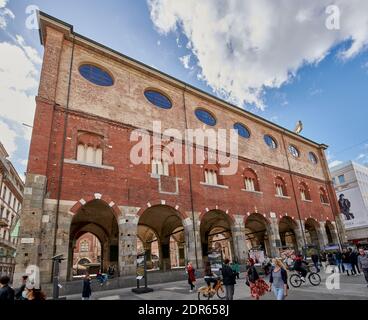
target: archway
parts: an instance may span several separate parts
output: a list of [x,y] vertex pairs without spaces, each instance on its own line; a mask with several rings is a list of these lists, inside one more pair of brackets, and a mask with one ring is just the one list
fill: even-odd
[[269,223],[265,217],[257,213],[253,213],[246,219],[245,226],[245,234],[248,250],[258,252],[262,252],[269,257],[273,256],[272,249],[270,245],[270,232]]
[[76,241],[76,244],[73,251],[73,277],[77,278],[85,274],[87,270],[92,274],[102,268],[101,262],[101,242],[94,234],[87,232],[88,233],[81,234]]
[[286,216],[285,216],[280,219],[279,224],[279,230],[280,238],[282,246],[282,249],[290,249],[296,251],[298,251],[298,244],[297,237],[295,231],[298,227],[296,222],[290,217]]
[[234,254],[234,249],[231,229],[232,225],[232,222],[229,216],[224,212],[220,210],[211,210],[204,214],[201,220],[200,227],[200,231],[202,247],[202,252],[204,259],[204,263],[206,262],[208,255],[209,251],[216,250],[221,250],[223,259],[227,259],[231,260],[235,259]]
[[332,221],[326,221],[325,225],[325,229],[327,238],[328,244],[338,244],[339,240],[338,242],[336,231],[335,228],[331,222]]
[[78,240],[79,239],[87,234],[91,234],[98,239],[100,246],[100,262],[98,262],[102,271],[106,272],[109,266],[115,266],[115,270],[119,270],[118,262],[119,248],[119,228],[116,219],[112,210],[107,203],[101,200],[93,200],[83,206],[72,219],[70,230],[69,255],[68,279],[72,280],[73,274],[73,254],[76,248]]
[[185,250],[184,229],[181,216],[177,210],[169,206],[163,205],[158,205],[149,208],[143,212],[138,223],[138,249],[140,245],[141,252],[146,252],[148,265],[149,269],[166,271],[171,269],[185,266]]
[[305,225],[305,236],[307,245],[313,247],[320,248],[320,242],[318,234],[318,230],[319,226],[318,222],[311,218],[310,218],[306,220]]

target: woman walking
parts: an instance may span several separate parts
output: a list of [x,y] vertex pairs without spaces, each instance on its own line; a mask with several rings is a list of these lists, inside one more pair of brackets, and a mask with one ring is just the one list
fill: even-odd
[[86,273],[86,274],[83,281],[82,299],[83,300],[89,300],[92,292],[91,291],[91,279],[88,273]]
[[189,292],[192,293],[195,287],[196,278],[195,277],[195,271],[194,267],[193,267],[191,262],[188,262],[188,264],[186,268],[186,270],[188,277],[188,284],[190,285],[190,289]]
[[349,271],[353,274],[352,267],[350,260],[350,253],[345,249],[343,249],[342,260],[343,265],[344,269],[346,272],[348,276],[350,276]]
[[272,261],[274,267],[270,275],[270,291],[272,290],[277,300],[284,300],[286,296],[287,298],[288,293],[287,274],[286,268],[282,261],[281,260],[276,258]]
[[269,287],[267,283],[262,279],[260,278],[256,269],[254,265],[255,263],[253,259],[250,257],[247,261],[246,284],[249,285],[250,289],[251,296],[257,300],[267,292],[269,291]]

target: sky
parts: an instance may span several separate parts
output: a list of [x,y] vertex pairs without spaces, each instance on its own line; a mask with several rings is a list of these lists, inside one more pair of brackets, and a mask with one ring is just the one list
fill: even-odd
[[299,119],[303,122],[303,136],[320,143],[328,144],[327,156],[330,167],[351,160],[364,164],[368,164],[368,89],[368,0],[321,0],[317,1],[287,0],[274,1],[270,0],[185,0],[104,0],[62,0],[0,0],[0,140],[6,148],[14,165],[23,178],[26,169],[31,133],[35,104],[43,53],[37,30],[32,22],[33,13],[36,8],[73,25],[76,32],[177,78],[291,130]]

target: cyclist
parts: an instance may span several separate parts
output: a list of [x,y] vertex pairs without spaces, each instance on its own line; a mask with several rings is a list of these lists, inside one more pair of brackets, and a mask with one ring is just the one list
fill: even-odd
[[211,266],[210,262],[207,262],[205,268],[205,274],[204,279],[207,284],[208,288],[211,289],[211,283],[213,283],[213,285],[212,289],[214,289],[216,286],[218,282],[218,276],[211,270]]
[[302,255],[300,254],[296,255],[296,256],[294,260],[294,270],[299,271],[301,275],[301,279],[304,283],[305,282],[305,278],[307,274],[308,273],[306,269],[302,264],[307,265],[307,262],[304,260]]

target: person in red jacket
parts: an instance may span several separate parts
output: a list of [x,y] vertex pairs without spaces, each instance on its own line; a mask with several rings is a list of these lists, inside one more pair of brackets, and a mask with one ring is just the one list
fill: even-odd
[[189,260],[187,267],[186,266],[186,270],[188,277],[188,282],[190,286],[190,288],[189,292],[193,292],[193,291],[195,287],[196,278],[195,277],[195,271],[194,267],[193,267],[191,262]]

